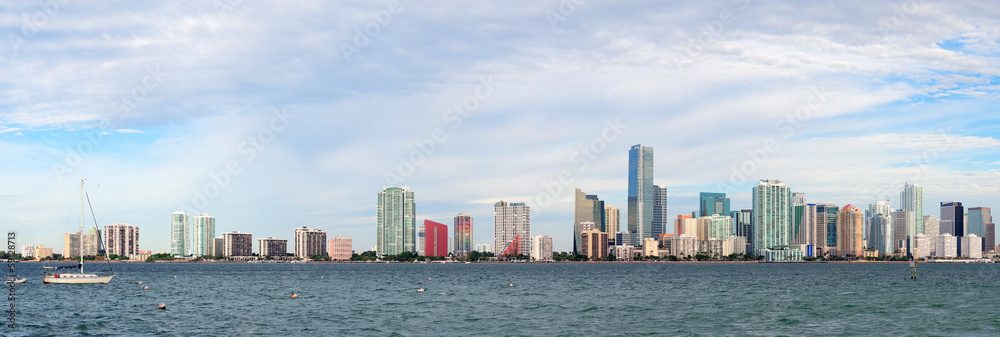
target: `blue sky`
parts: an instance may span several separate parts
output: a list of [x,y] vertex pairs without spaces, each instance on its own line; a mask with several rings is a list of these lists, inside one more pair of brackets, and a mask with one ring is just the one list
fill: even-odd
[[[448,224],[458,212],[474,215],[475,243],[493,243],[492,204],[499,200],[528,202],[533,207],[532,234],[553,236],[556,250],[571,250],[572,190],[578,188],[624,210],[628,147],[638,143],[655,148],[655,181],[670,188],[670,216],[696,210],[698,191],[730,192],[734,208],[749,208],[750,187],[759,179],[781,179],[812,202],[864,205],[887,198],[898,208],[898,189],[907,181],[925,185],[925,214],[937,214],[939,201],[961,200],[968,206],[997,206],[1000,177],[1000,120],[997,113],[1000,40],[1000,5],[990,2],[881,1],[791,2],[609,2],[563,1],[395,3],[375,1],[301,2],[243,1],[231,7],[227,2],[55,2],[47,8],[30,1],[6,2],[0,9],[0,177],[0,222],[19,232],[19,242],[62,247],[62,234],[77,228],[77,181],[86,176],[99,224],[124,222],[140,226],[140,248],[163,252],[169,248],[169,214],[182,208],[216,215],[218,233],[235,230],[290,239],[294,227],[309,226],[354,239],[356,251],[374,246],[376,196],[392,173],[416,192],[418,217]],[[198,194],[214,195],[197,205]],[[570,183],[557,183],[563,171]]]

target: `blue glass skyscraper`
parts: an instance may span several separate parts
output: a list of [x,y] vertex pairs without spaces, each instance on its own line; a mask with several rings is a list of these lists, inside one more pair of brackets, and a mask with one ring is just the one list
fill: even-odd
[[652,228],[654,200],[653,181],[653,148],[638,144],[631,147],[629,152],[628,183],[628,228],[630,232],[637,233],[639,238],[653,238]]
[[730,199],[726,197],[726,193],[718,193],[700,192],[700,216],[725,215],[730,215]]

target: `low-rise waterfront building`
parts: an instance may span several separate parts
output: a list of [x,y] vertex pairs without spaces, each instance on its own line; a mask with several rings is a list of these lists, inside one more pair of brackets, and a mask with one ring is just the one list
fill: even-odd
[[961,242],[959,246],[960,246],[961,250],[960,256],[964,258],[971,258],[975,259],[982,258],[982,250],[984,238],[980,237],[975,234],[970,233],[960,238]]
[[328,255],[326,246],[327,242],[327,233],[322,230],[305,227],[296,228],[294,232],[295,242],[295,257],[305,259],[318,255]]
[[935,238],[935,246],[934,257],[953,258],[958,256],[958,238],[946,232],[947,233],[943,233]]
[[608,254],[608,234],[595,229],[590,229],[588,230],[582,230],[580,234],[581,236],[580,240],[581,250],[580,254],[585,255],[592,260],[597,260],[606,258]]
[[252,234],[235,231],[231,232],[223,233],[223,251],[221,255],[225,257],[247,257],[252,256]]
[[341,236],[337,236],[337,237],[330,239],[328,245],[330,258],[335,261],[338,260],[350,260],[353,254],[353,239]]
[[534,261],[552,261],[553,257],[552,248],[553,242],[551,237],[542,235],[533,236],[531,240],[531,251],[530,258]]
[[617,261],[633,261],[635,253],[635,246],[631,245],[618,245],[613,247],[612,251],[615,256]]
[[287,247],[287,239],[280,239],[272,237],[258,239],[259,247],[259,256],[264,257],[282,257],[286,256],[288,252]]

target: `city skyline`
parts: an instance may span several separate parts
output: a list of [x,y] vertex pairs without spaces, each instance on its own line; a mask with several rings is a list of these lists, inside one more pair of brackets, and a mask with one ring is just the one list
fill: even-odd
[[[692,3],[582,4],[562,20],[552,21],[546,12],[560,12],[556,3],[521,3],[518,11],[496,11],[492,4],[404,4],[364,47],[356,47],[358,28],[379,23],[371,13],[389,10],[381,3],[324,3],[308,9],[267,2],[245,3],[222,14],[209,4],[138,3],[94,6],[62,5],[58,15],[16,47],[0,43],[0,177],[0,221],[17,228],[22,242],[61,248],[60,233],[72,233],[78,226],[74,180],[85,176],[99,227],[119,222],[140,226],[142,249],[171,252],[170,212],[209,213],[218,219],[213,233],[240,231],[292,240],[291,229],[306,226],[353,238],[357,251],[375,245],[375,192],[386,186],[411,186],[420,204],[414,217],[449,224],[459,212],[477,218],[472,245],[493,242],[490,206],[500,199],[530,205],[532,234],[553,237],[554,251],[572,251],[571,228],[576,187],[621,211],[620,230],[628,228],[627,150],[636,143],[656,149],[654,183],[669,189],[667,229],[676,216],[700,209],[699,193],[727,193],[732,211],[751,208],[751,189],[761,179],[778,179],[809,196],[810,202],[862,205],[885,199],[896,209],[905,182],[923,185],[923,214],[940,217],[940,202],[961,201],[966,208],[993,207],[1000,199],[1000,144],[995,107],[998,55],[994,3],[954,7],[926,1],[902,12],[891,3],[843,2],[824,4]],[[0,31],[21,35],[23,17],[43,10],[35,3],[9,4]],[[331,14],[322,20],[310,19],[319,12]]]

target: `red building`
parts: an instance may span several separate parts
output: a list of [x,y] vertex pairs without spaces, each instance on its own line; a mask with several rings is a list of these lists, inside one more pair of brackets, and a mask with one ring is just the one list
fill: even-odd
[[425,256],[448,256],[448,230],[447,225],[428,220],[424,220],[425,234]]

